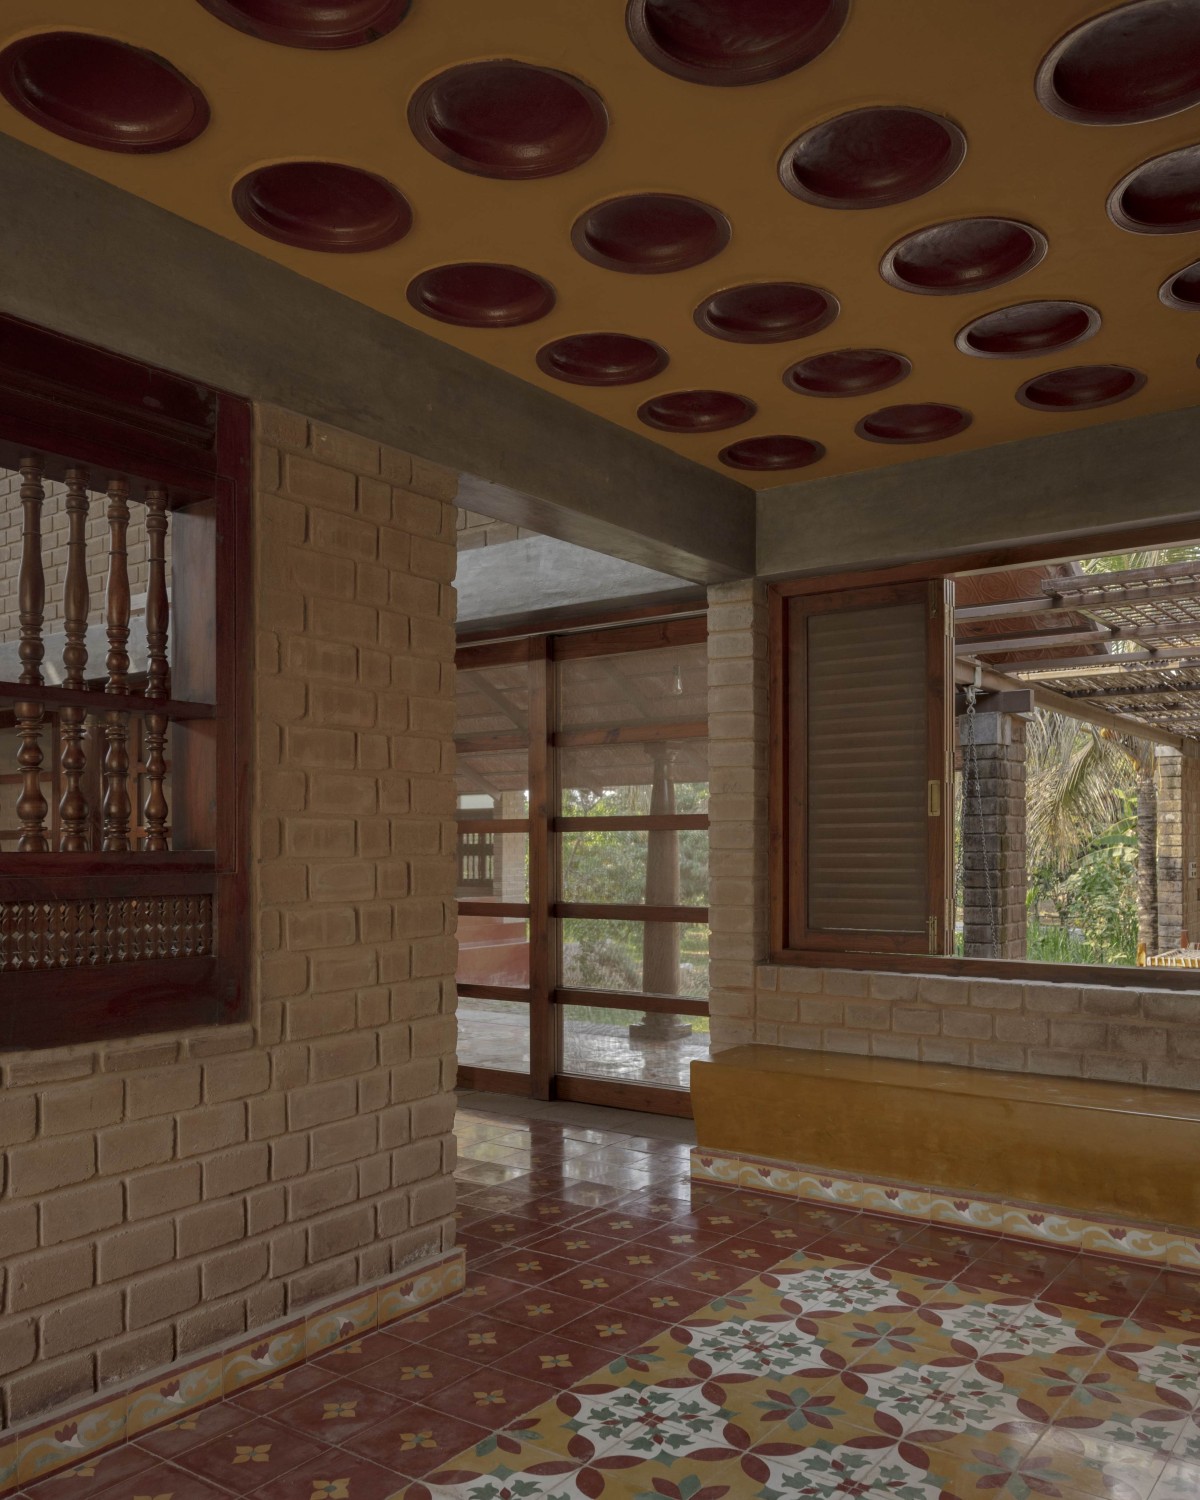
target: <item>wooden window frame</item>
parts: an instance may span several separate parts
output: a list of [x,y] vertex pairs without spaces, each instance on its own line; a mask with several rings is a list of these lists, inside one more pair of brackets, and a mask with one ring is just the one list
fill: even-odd
[[[976,981],[999,980],[1150,990],[1195,991],[1195,970],[1054,963],[1014,959],[967,958],[943,952],[926,954],[841,947],[797,947],[787,945],[789,886],[787,692],[786,604],[790,599],[915,582],[946,585],[957,575],[1025,564],[1041,564],[1144,547],[1173,545],[1194,540],[1200,528],[1200,519],[1087,533],[1051,548],[1046,543],[1010,545],[868,571],[820,574],[768,584],[769,729],[768,768],[769,962],[788,966],[950,977]],[[945,864],[948,901],[952,901],[953,819],[944,817],[946,840]],[[947,684],[953,680],[952,612],[948,651]]]
[[635,624],[624,611],[564,622],[563,634],[551,629],[460,645],[455,662],[463,670],[527,662],[529,670],[529,733],[489,732],[457,737],[459,752],[529,749],[529,818],[499,820],[458,819],[458,828],[529,833],[529,903],[500,903],[459,898],[459,915],[516,916],[529,921],[530,981],[528,987],[458,983],[462,998],[500,999],[528,1006],[530,1025],[530,1069],[528,1075],[482,1066],[460,1065],[458,1083],[463,1088],[608,1105],[690,1117],[690,1097],[686,1091],[559,1073],[564,1006],[586,1006],[685,1015],[708,1015],[707,1001],[629,991],[592,990],[563,986],[557,968],[559,952],[558,923],[568,917],[610,918],[641,922],[707,923],[708,907],[650,907],[643,904],[573,903],[559,901],[559,833],[601,826],[613,830],[647,831],[654,828],[708,829],[708,814],[577,817],[560,815],[555,753],[562,748],[707,737],[707,720],[619,728],[557,729],[557,666],[561,661],[703,643],[707,638],[707,616],[684,607],[669,619],[658,618],[660,610],[641,611]]
[[[250,932],[248,833],[252,717],[251,406],[240,398],[16,319],[0,315],[0,466],[15,470],[24,452],[42,455],[47,479],[58,480],[73,465],[136,482],[166,485],[172,522],[173,623],[171,649],[174,700],[168,706],[173,764],[171,819],[178,847],[168,852],[0,854],[0,900],[41,901],[152,895],[213,897],[215,937],[212,955],[0,974],[0,1049],[34,1049],[241,1021],[249,1012]],[[23,697],[95,707],[98,694],[24,688]],[[131,695],[128,703],[106,695],[105,705],[145,713],[147,700]],[[14,684],[0,684],[4,703],[15,701]]]

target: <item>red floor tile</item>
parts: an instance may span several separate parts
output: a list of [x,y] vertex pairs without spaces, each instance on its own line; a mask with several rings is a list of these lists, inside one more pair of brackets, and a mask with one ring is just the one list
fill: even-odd
[[591,1310],[592,1304],[580,1298],[575,1298],[559,1293],[549,1293],[545,1287],[527,1287],[515,1296],[497,1305],[495,1312],[501,1318],[539,1333],[553,1330],[570,1321],[586,1314]]
[[273,1412],[273,1419],[320,1442],[332,1444],[341,1443],[357,1431],[381,1419],[394,1409],[396,1399],[392,1393],[347,1378],[340,1378],[333,1383]]
[[245,1495],[321,1455],[325,1446],[267,1417],[254,1416],[243,1426],[225,1433],[177,1456],[174,1461],[178,1466],[235,1494]]
[[[335,1347],[312,1362],[329,1372],[331,1376],[345,1375],[353,1376],[356,1370],[390,1354],[400,1352],[404,1345],[421,1336],[414,1332],[403,1335],[378,1331],[369,1333],[358,1339]],[[447,1311],[455,1305],[446,1302],[445,1307]]]
[[423,1345],[413,1345],[400,1355],[390,1356],[356,1373],[356,1381],[389,1393],[411,1405],[427,1398],[428,1393],[473,1373],[479,1363]]
[[527,1248],[560,1256],[572,1262],[586,1262],[606,1253],[620,1248],[622,1242],[615,1238],[601,1235],[583,1226],[568,1226],[562,1230],[534,1239]]
[[135,1479],[123,1481],[100,1492],[95,1500],[144,1500],[159,1500],[163,1496],[170,1496],[170,1500],[228,1500],[230,1491],[206,1479],[166,1463],[161,1463],[138,1474]]
[[724,1294],[743,1284],[753,1273],[738,1267],[731,1266],[699,1256],[674,1267],[662,1280],[692,1290],[705,1293],[707,1301]]
[[219,1402],[166,1426],[138,1436],[135,1444],[160,1459],[173,1460],[176,1455],[218,1436],[232,1428],[244,1425],[249,1418],[246,1409],[231,1402]]
[[477,1373],[431,1393],[425,1403],[450,1415],[494,1429],[507,1425],[511,1420],[552,1397],[555,1389],[542,1382],[536,1382],[490,1366],[478,1368]]
[[536,1340],[540,1335],[526,1325],[508,1323],[491,1310],[433,1335],[426,1343],[429,1348],[481,1364],[490,1364]]
[[608,1307],[635,1315],[671,1323],[680,1321],[706,1305],[713,1297],[713,1293],[673,1285],[665,1282],[641,1283],[609,1300]]
[[501,1276],[525,1285],[542,1285],[554,1277],[570,1270],[574,1264],[570,1259],[530,1247],[522,1246],[489,1258],[487,1269],[489,1274]]
[[348,1439],[343,1446],[350,1453],[372,1461],[406,1477],[416,1478],[445,1465],[452,1457],[486,1438],[491,1428],[473,1424],[428,1406],[410,1405],[394,1411],[385,1419]]
[[39,1500],[80,1500],[87,1496],[94,1496],[113,1486],[130,1480],[155,1466],[158,1461],[154,1456],[132,1445],[124,1445],[66,1472],[51,1476],[41,1481],[27,1485],[27,1493]]
[[547,1289],[595,1303],[608,1301],[637,1285],[643,1278],[624,1272],[610,1270],[589,1263],[578,1266],[547,1283]]
[[618,1309],[615,1304],[606,1304],[576,1317],[560,1326],[555,1332],[576,1341],[592,1345],[602,1351],[607,1351],[610,1359],[652,1339],[666,1330],[668,1323]]
[[670,1252],[644,1242],[632,1242],[588,1262],[588,1266],[635,1276],[641,1279],[668,1279],[670,1272],[690,1258],[684,1254]]
[[321,1456],[293,1470],[252,1493],[255,1500],[387,1500],[395,1494],[402,1477],[395,1471],[356,1456],[341,1448],[330,1448]]
[[488,1310],[507,1298],[525,1290],[524,1284],[483,1271],[474,1270],[468,1261],[466,1285],[455,1301],[469,1316]]
[[303,1363],[295,1366],[278,1376],[242,1391],[229,1398],[237,1406],[244,1408],[247,1413],[268,1413],[296,1399],[301,1395],[319,1389],[336,1378],[334,1372],[316,1363]]
[[606,1354],[593,1345],[576,1342],[557,1332],[543,1336],[497,1361],[495,1369],[533,1381],[541,1382],[561,1389],[573,1385],[609,1363],[615,1354]]

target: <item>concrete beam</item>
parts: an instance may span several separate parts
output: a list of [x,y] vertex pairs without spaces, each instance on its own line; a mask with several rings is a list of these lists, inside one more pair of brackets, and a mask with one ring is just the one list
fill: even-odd
[[668,601],[705,603],[705,591],[677,578],[573,546],[558,539],[542,536],[460,552],[456,580],[458,595],[458,628],[470,632],[508,626],[518,621],[534,626],[545,618],[583,612],[587,608],[638,606]]
[[0,135],[0,198],[11,210],[0,216],[0,306],[12,315],[249,397],[283,406],[409,451],[464,474],[464,504],[571,541],[698,582],[729,580],[753,573],[755,505],[750,489],[542,390],[9,137]]
[[1094,426],[947,456],[916,460],[877,470],[791,484],[760,492],[758,499],[758,573],[768,577],[858,569],[1009,546],[1046,543],[1046,560],[1071,553],[1056,550],[1075,536],[1139,524],[1193,522],[1200,537],[1200,406]]

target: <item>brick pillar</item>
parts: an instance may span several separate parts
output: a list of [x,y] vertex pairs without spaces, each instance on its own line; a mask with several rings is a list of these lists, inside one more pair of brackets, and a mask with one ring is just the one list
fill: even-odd
[[[1158,951],[1165,951],[1180,947],[1183,931],[1184,889],[1183,804],[1183,771],[1181,754],[1172,747],[1155,746],[1157,805],[1156,870],[1157,877]],[[1199,935],[1189,933],[1189,941]]]
[[[970,957],[1026,958],[1026,754],[1024,721],[1009,714],[979,713],[971,721],[961,714],[956,721],[962,754],[963,790],[962,842],[964,955]],[[972,739],[978,768],[980,805],[967,773]]]

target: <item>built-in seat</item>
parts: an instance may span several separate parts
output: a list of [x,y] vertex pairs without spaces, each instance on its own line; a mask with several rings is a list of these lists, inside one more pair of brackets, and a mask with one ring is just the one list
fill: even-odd
[[700,1148],[741,1157],[751,1156],[838,1173],[1189,1228],[1200,1228],[1200,1093],[806,1051],[766,1045],[742,1045],[692,1064],[692,1099]]

